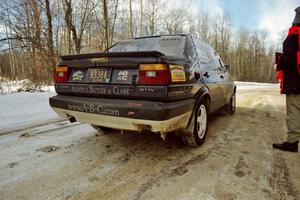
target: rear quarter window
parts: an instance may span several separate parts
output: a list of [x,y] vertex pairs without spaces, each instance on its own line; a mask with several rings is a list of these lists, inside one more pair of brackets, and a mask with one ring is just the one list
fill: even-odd
[[211,70],[215,68],[214,57],[213,53],[212,52],[212,48],[210,47],[206,44],[197,39],[194,39],[194,41],[196,48],[197,53],[200,66],[201,69],[203,70],[209,68]]

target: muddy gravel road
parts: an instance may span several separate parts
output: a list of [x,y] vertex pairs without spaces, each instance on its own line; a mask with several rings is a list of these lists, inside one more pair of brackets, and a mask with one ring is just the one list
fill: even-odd
[[279,90],[275,87],[260,86],[245,87],[241,86],[238,90],[237,112],[232,117],[221,113],[210,116],[208,136],[205,144],[198,148],[186,147],[177,136],[168,135],[165,142],[157,135],[147,133],[141,134],[125,132],[122,136],[117,130],[106,135],[97,132],[88,125],[79,123],[71,124],[65,121],[57,121],[11,132],[0,136],[0,199],[137,199],[269,199],[300,199],[300,153],[289,153],[272,150],[272,143],[281,141],[285,139],[285,105],[284,96],[279,95]]

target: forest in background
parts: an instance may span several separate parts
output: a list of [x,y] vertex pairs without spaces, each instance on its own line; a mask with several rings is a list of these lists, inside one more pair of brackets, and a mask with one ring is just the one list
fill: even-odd
[[267,44],[267,32],[252,29],[248,27],[236,29],[232,24],[229,13],[224,12],[218,15],[212,15],[204,10],[195,11],[190,3],[183,1],[175,5],[166,0],[6,0],[0,6],[0,78],[7,80],[17,80],[28,79],[36,83],[51,84],[53,80],[54,69],[61,55],[95,52],[102,51],[120,40],[136,37],[164,34],[189,33],[209,44],[218,52],[225,63],[231,65],[230,71],[236,80],[241,81],[266,82],[276,82],[275,74],[272,65],[274,52],[278,49],[278,44]]

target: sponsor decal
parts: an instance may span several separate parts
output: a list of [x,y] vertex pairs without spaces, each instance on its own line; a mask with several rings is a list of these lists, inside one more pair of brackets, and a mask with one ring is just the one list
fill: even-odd
[[128,111],[128,116],[132,116],[135,115],[135,112],[131,111]]
[[169,91],[168,92],[168,96],[170,97],[174,97],[185,96],[190,95],[192,91],[192,87],[179,87],[177,88],[173,88]]
[[84,76],[82,71],[80,70],[76,71],[72,74],[72,81],[81,81],[83,77]]
[[108,62],[108,58],[107,57],[103,57],[101,58],[92,58],[91,61],[94,62]]
[[138,96],[155,97],[159,97],[164,96],[167,91],[165,90],[167,89],[157,88],[144,87],[138,88],[133,88],[129,86],[112,86],[94,85],[72,84],[59,84],[55,86],[57,92],[64,93],[88,94],[99,95],[108,95],[129,96]]
[[170,65],[171,76],[172,82],[181,82],[186,81],[186,77],[185,73],[184,66],[174,65]]
[[130,89],[129,88],[125,88],[113,87],[113,94],[118,95],[129,95],[130,93]]
[[128,105],[126,106],[133,107],[140,107],[144,104],[137,102],[130,102],[126,104]]
[[139,91],[142,92],[154,92],[154,89],[152,88],[140,88]]
[[135,83],[138,79],[138,70],[136,69],[114,69],[113,72],[112,78],[111,82],[114,83],[129,84],[133,82],[131,81],[135,81]]
[[119,116],[119,114],[120,114],[118,110],[110,109],[111,108],[106,108],[102,105],[86,104],[76,105],[68,104],[67,106],[69,110],[79,111],[82,112],[93,113],[105,115],[115,116]]
[[90,84],[89,86],[88,93],[95,94],[105,94],[103,95],[107,94],[107,89],[102,87],[92,87]]
[[94,87],[90,85],[88,86],[76,86],[72,85],[71,90],[71,92],[75,93],[92,94],[108,95],[112,94],[114,95],[118,95],[125,96],[130,95],[130,88],[122,88],[115,86],[113,88],[99,87]]
[[128,79],[128,71],[126,70],[122,71],[119,71],[117,80],[122,81],[127,81]]

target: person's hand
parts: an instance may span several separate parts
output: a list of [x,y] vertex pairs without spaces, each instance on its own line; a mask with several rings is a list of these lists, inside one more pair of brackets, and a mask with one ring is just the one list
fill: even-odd
[[279,71],[277,69],[277,64],[274,64],[273,66],[275,71]]

